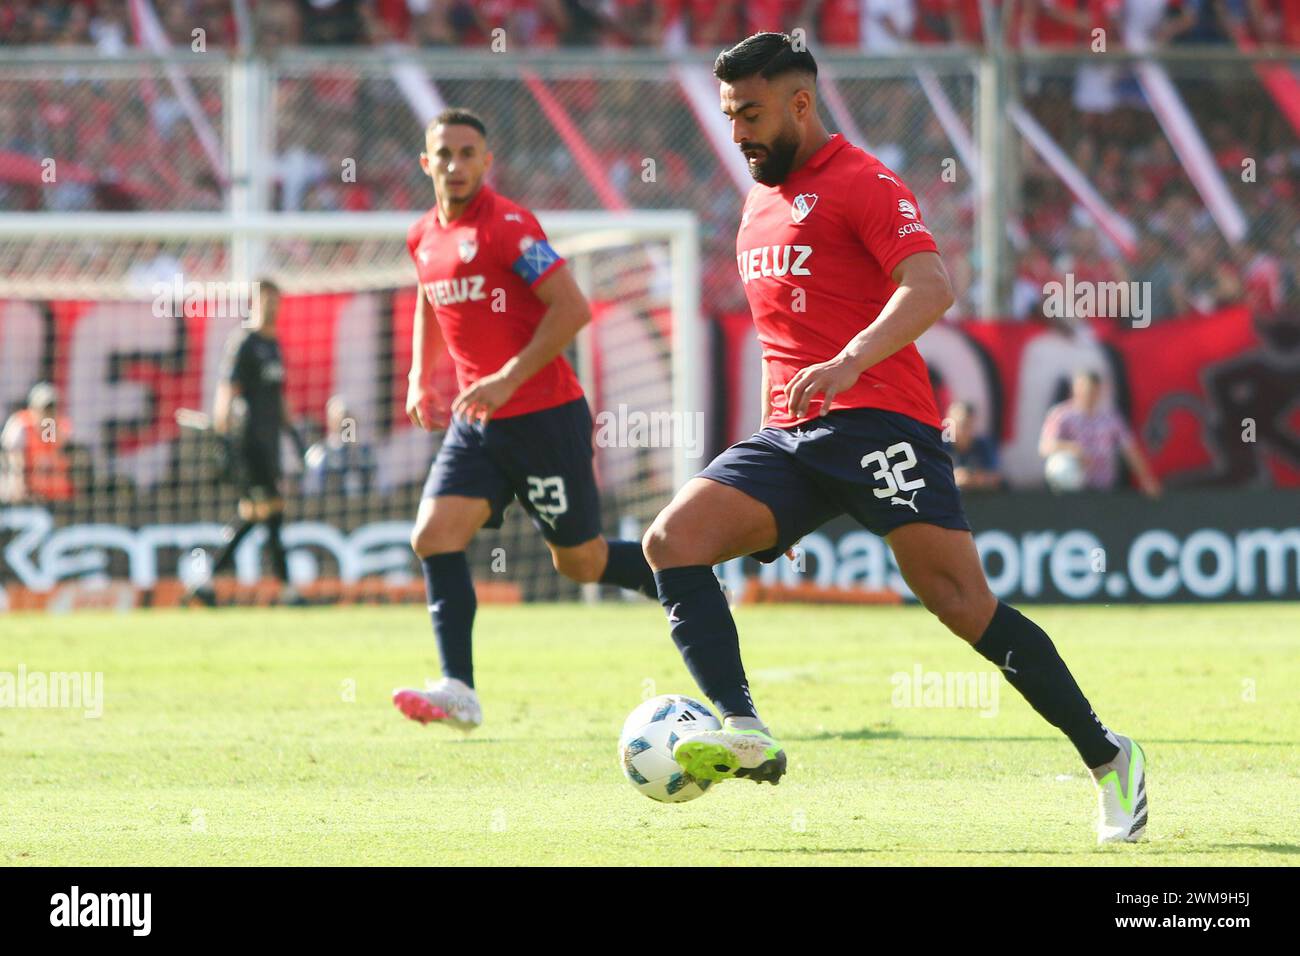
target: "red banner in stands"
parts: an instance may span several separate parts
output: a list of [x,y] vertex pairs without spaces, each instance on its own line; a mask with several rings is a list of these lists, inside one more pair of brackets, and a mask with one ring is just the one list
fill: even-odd
[[[1041,484],[1042,464],[1037,452],[1039,431],[1049,408],[1066,397],[1072,372],[1080,368],[1094,369],[1102,376],[1109,399],[1123,413],[1162,478],[1171,485],[1256,483],[1287,487],[1300,486],[1300,318],[1255,322],[1243,307],[1208,314],[1189,315],[1140,329],[1124,329],[1112,321],[1099,321],[1071,335],[1045,323],[983,322],[944,323],[929,330],[918,344],[931,369],[941,410],[956,398],[975,404],[979,429],[992,435],[1001,449],[1003,469],[1012,485],[1027,487]],[[722,315],[719,328],[726,352],[729,441],[738,440],[751,432],[758,417],[759,352],[747,314]]]

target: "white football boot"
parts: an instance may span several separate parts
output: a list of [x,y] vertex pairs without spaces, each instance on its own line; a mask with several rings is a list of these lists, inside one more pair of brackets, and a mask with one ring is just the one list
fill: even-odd
[[393,703],[405,716],[422,724],[440,723],[468,733],[478,727],[483,721],[481,706],[475,690],[458,679],[444,677],[437,682],[429,681],[426,690],[398,689],[393,692]]
[[1146,762],[1144,753],[1139,745],[1130,738],[1112,732],[1112,736],[1120,751],[1111,762],[1090,770],[1098,787],[1099,817],[1097,828],[1098,845],[1116,842],[1137,842],[1144,839],[1148,818],[1148,805],[1145,780]]

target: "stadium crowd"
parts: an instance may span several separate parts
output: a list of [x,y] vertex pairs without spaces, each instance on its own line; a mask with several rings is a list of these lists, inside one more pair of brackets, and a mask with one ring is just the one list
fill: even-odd
[[[1300,292],[1300,143],[1247,67],[1210,81],[1176,73],[1175,80],[1252,230],[1248,242],[1227,246],[1128,70],[1120,66],[1091,69],[1033,62],[1021,67],[1022,100],[1116,212],[1134,224],[1140,237],[1137,255],[1127,260],[1082,210],[1059,176],[1021,141],[1018,222],[1023,227],[1010,310],[1017,319],[1038,315],[1045,283],[1067,271],[1078,279],[1150,281],[1154,319],[1246,301],[1254,311],[1275,312]],[[716,47],[749,30],[807,21],[813,44],[872,50],[899,43],[979,42],[983,37],[978,0],[824,0],[820,2],[645,2],[392,0],[250,0],[246,6],[257,48],[397,42],[481,48],[500,25],[514,47],[651,45]],[[509,134],[509,148],[498,150],[494,185],[538,208],[600,208],[611,192],[631,208],[695,208],[703,222],[708,302],[718,312],[744,308],[739,286],[729,280],[738,194],[676,85],[627,74],[552,80],[554,98],[573,118],[607,182],[603,197],[521,78],[503,77],[486,88],[470,80],[439,80],[445,99],[472,102]],[[0,211],[223,209],[224,189],[178,97],[167,86],[136,78],[82,81],[73,66],[45,81],[0,85]],[[287,69],[276,75],[271,205],[280,210],[417,210],[430,202],[428,183],[413,161],[418,127],[392,79],[339,65]],[[839,84],[874,152],[908,178],[944,248],[958,291],[953,317],[977,314],[979,298],[970,177],[944,178],[944,164],[954,149],[921,90],[911,80],[842,78]],[[1225,42],[1237,30],[1266,44],[1299,40],[1300,1],[1026,0],[994,4],[1012,44],[1083,46],[1093,25],[1112,25],[1133,43]],[[134,43],[130,0],[46,0],[5,4],[0,15],[0,42],[94,47],[110,58]],[[186,43],[198,27],[215,49],[236,45],[241,20],[233,0],[181,0],[154,5],[173,43]],[[221,76],[197,71],[188,76],[205,116],[219,130],[225,108]],[[355,182],[337,175],[344,159],[356,160]],[[51,183],[41,164],[56,156],[60,174]],[[969,109],[970,87],[948,86]],[[646,156],[656,160],[656,176],[642,176]],[[1249,182],[1241,174],[1244,160],[1258,167]]]
[[[353,45],[401,42],[427,46],[484,46],[502,29],[515,45],[531,48],[569,47],[717,47],[749,33],[806,24],[809,40],[823,46],[879,53],[910,44],[983,44],[996,32],[987,29],[982,16],[994,13],[1003,43],[1015,46],[1084,46],[1097,26],[1159,42],[1230,43],[1237,34],[1268,46],[1300,46],[1300,4],[1293,0],[987,0],[858,0],[472,0],[246,0],[254,42],[263,49],[287,45]],[[130,41],[129,0],[10,0],[0,12],[0,41],[64,46],[95,45],[105,54],[119,53]],[[194,28],[202,28],[207,44],[218,49],[239,44],[241,19],[235,0],[170,0],[157,6],[172,43],[190,44]]]

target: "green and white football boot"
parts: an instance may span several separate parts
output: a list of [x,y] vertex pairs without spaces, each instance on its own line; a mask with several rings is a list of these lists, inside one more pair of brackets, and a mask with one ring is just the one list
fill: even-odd
[[728,720],[720,730],[706,731],[682,736],[673,749],[673,757],[686,773],[698,780],[719,781],[735,777],[751,779],[758,783],[767,782],[777,785],[787,769],[787,757],[781,744],[764,729],[739,729]]
[[1097,828],[1097,844],[1120,842],[1138,842],[1144,838],[1148,819],[1148,806],[1146,788],[1146,759],[1141,747],[1130,738],[1112,732],[1120,751],[1110,763],[1091,770],[1099,791],[1099,818]]

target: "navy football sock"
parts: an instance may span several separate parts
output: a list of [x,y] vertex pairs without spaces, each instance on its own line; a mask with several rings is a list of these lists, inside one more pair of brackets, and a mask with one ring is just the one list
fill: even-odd
[[618,540],[609,540],[607,564],[599,579],[601,583],[614,585],[630,590],[638,591],[652,598],[658,598],[658,593],[654,574],[646,560],[640,543],[636,541]]
[[239,545],[256,524],[240,519],[236,522],[232,522],[224,528],[222,534],[223,544],[213,565],[211,573],[215,575],[225,570],[233,561],[234,554]]
[[1001,602],[985,632],[974,646],[976,651],[1001,669],[1005,678],[1044,719],[1064,732],[1089,768],[1097,767],[1113,759],[1118,750],[1048,637],[1037,625],[1007,604]]
[[682,655],[687,668],[700,688],[710,699],[724,717],[757,717],[740,656],[738,633],[720,584],[709,566],[701,565],[665,569],[654,573],[660,601],[667,611],[674,641]]
[[272,567],[274,572],[281,582],[288,584],[287,559],[281,535],[283,520],[283,513],[276,513],[267,518],[266,525],[268,532],[268,542]]
[[474,687],[472,659],[472,629],[477,603],[466,554],[462,551],[434,555],[421,559],[426,586],[427,603],[440,654],[444,676],[460,680],[470,687]]

